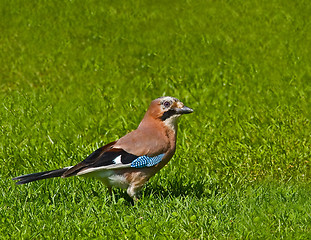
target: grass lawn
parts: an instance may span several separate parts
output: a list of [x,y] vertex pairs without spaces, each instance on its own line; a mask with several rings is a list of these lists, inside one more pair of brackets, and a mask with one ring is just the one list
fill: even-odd
[[[0,239],[311,239],[311,139],[311,110],[311,6],[308,0],[294,1],[284,0],[188,1],[105,1],[91,0],[37,1],[3,0],[0,4],[1,15],[0,28],[0,207]],[[176,96],[196,112],[182,118],[179,125],[177,151],[170,163],[145,186],[141,201],[132,207],[124,191],[116,189],[112,197],[101,183],[94,179],[75,178],[46,180],[18,186],[10,179],[19,175],[64,167],[78,163],[99,147],[120,137],[137,127],[151,100],[164,95]]]

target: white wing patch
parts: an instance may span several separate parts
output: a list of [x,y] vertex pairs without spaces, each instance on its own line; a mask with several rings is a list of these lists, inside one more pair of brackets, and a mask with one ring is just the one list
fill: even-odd
[[121,155],[120,155],[113,160],[114,164],[121,164]]

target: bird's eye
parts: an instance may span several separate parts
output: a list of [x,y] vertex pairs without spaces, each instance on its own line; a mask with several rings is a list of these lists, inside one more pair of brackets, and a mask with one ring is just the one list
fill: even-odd
[[169,101],[165,101],[163,104],[165,108],[166,108],[170,107],[171,103]]

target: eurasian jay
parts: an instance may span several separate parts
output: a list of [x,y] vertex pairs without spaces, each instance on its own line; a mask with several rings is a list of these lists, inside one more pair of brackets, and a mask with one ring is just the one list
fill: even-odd
[[174,154],[176,148],[177,120],[181,115],[194,112],[191,108],[187,107],[180,101],[176,98],[167,96],[158,98],[152,101],[144,117],[140,123],[137,129],[127,134],[116,141],[110,143],[98,149],[91,154],[83,161],[77,164],[77,165],[55,170],[29,174],[13,178],[13,180],[18,180],[17,184],[23,184],[38,180],[56,177],[60,177],[64,178],[74,176],[96,177],[108,187],[110,194],[112,186],[126,189],[129,196],[136,200],[140,191],[146,182],[168,163]]

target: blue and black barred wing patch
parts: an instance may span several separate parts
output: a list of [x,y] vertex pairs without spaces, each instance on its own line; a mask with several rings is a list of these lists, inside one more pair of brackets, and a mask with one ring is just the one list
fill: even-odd
[[150,167],[155,165],[159,163],[162,159],[164,155],[165,154],[161,154],[159,155],[154,157],[142,156],[141,156],[137,158],[131,163],[131,167],[135,168]]

